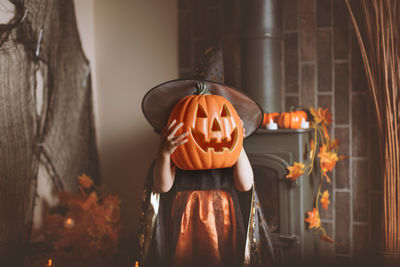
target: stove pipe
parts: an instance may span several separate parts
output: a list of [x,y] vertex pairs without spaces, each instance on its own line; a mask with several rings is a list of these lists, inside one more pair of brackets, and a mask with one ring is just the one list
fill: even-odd
[[281,17],[281,0],[241,0],[241,21],[242,29],[241,40],[241,70],[242,90],[259,103],[265,112],[282,112],[281,83],[281,50],[282,40]]

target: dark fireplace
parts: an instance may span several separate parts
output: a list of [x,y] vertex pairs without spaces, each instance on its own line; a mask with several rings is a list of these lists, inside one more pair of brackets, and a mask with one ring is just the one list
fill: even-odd
[[293,182],[285,177],[288,173],[287,167],[295,162],[304,162],[308,161],[309,144],[312,134],[312,130],[272,130],[260,129],[252,136],[245,141],[245,148],[251,162],[254,171],[255,179],[255,186],[271,232],[274,249],[280,262],[285,263],[303,261],[318,258],[319,252],[319,238],[313,231],[307,230],[304,221],[306,211],[310,210],[312,205],[317,183],[313,183],[315,177],[306,175]]

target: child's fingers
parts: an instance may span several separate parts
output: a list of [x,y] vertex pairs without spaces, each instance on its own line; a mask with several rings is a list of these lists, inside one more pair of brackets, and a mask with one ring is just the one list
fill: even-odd
[[182,145],[188,142],[188,140],[186,139],[184,139],[175,143],[174,144],[172,147],[171,153],[173,153],[176,149],[177,148],[181,145]]
[[186,132],[182,134],[180,134],[180,135],[173,138],[175,141],[179,141],[185,137],[189,135],[188,134],[190,133]]
[[184,139],[180,141],[173,144],[171,150],[170,154],[171,152],[171,154],[174,153],[175,149],[177,149],[180,145],[184,145],[183,144],[188,142],[188,140],[186,139]]
[[180,141],[179,140],[176,144],[176,148],[177,147],[183,144],[188,142],[188,139],[184,139]]
[[177,124],[168,136],[168,139],[171,140],[175,135],[178,130],[183,126],[183,122],[179,122],[181,123]]
[[175,148],[176,147],[187,142],[187,139],[182,139],[185,138],[188,134],[188,132],[186,132],[178,136],[173,138],[170,142],[171,147]]
[[169,132],[170,130],[176,122],[175,118],[170,124],[163,128],[163,130],[161,132],[161,136],[169,136]]
[[175,118],[170,124],[168,127],[168,129],[169,131],[176,122]]

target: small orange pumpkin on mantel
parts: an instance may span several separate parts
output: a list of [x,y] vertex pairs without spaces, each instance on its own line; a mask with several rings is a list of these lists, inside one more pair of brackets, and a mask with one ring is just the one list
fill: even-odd
[[278,125],[280,128],[293,129],[300,129],[303,117],[306,122],[307,120],[307,113],[301,110],[293,110],[288,112],[284,112],[280,114],[277,123],[278,121]]
[[178,168],[186,170],[196,170],[205,169],[224,168],[233,166],[236,162],[242,149],[243,143],[243,130],[241,121],[236,111],[231,103],[226,99],[219,95],[213,95],[209,93],[204,83],[196,84],[197,90],[195,94],[184,97],[176,104],[171,113],[168,122],[167,126],[175,119],[178,123],[183,122],[184,125],[177,131],[176,136],[184,132],[189,132],[188,142],[178,147],[171,156],[171,159]]

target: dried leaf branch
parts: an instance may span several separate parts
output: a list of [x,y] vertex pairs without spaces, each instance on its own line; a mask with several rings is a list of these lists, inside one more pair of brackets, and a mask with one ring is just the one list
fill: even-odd
[[397,192],[400,192],[400,128],[399,92],[400,80],[400,2],[396,0],[366,0],[356,1],[346,0],[350,16],[358,41],[369,86],[375,109],[377,121],[381,154],[382,177],[384,181],[384,223],[385,249],[387,253],[400,253],[400,196]]

